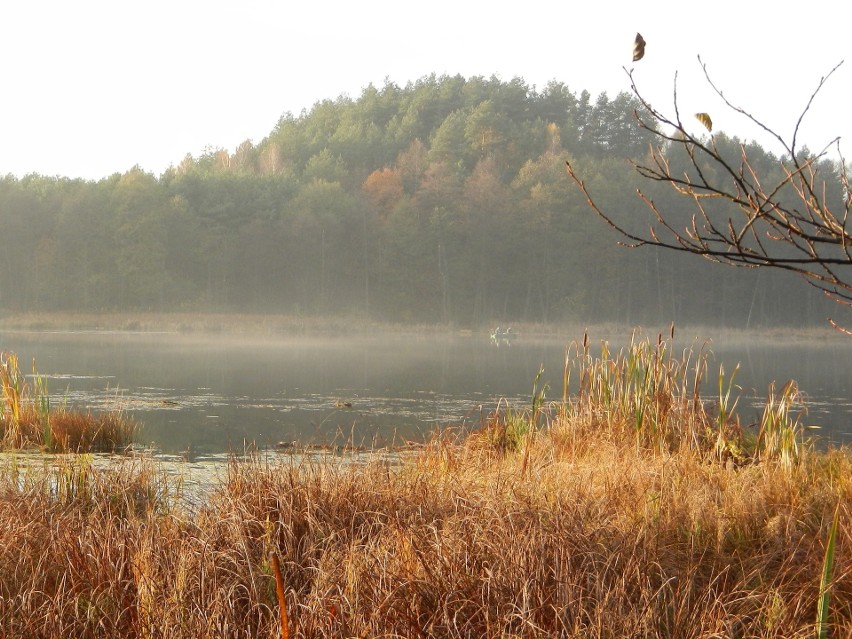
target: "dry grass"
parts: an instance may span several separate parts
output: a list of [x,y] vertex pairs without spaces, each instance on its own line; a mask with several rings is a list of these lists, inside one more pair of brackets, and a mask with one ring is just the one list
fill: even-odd
[[837,637],[852,632],[852,511],[852,461],[847,453],[814,453],[792,469],[775,462],[737,466],[708,463],[684,452],[660,456],[601,444],[568,461],[555,454],[546,434],[528,441],[528,455],[503,455],[482,447],[435,443],[395,469],[379,463],[358,467],[323,462],[231,463],[225,480],[205,506],[192,513],[170,500],[151,465],[116,461],[115,471],[94,470],[82,460],[36,470],[4,469],[0,491],[0,628],[16,637],[167,637],[280,636],[280,618],[270,556],[280,556],[292,637],[813,637],[825,541],[836,504],[841,503],[830,619]]
[[37,373],[33,361],[33,374],[29,376],[22,373],[19,367],[17,354],[0,352],[0,390],[2,394],[0,405],[0,447],[7,449],[38,447],[48,452],[115,452],[123,449],[132,443],[137,424],[119,411],[99,413],[71,409],[67,406],[52,407],[45,379]]
[[[495,415],[482,433],[455,441],[448,434],[391,466],[381,461],[360,465],[289,458],[231,463],[223,480],[201,506],[190,513],[148,463],[117,460],[110,470],[96,470],[82,458],[28,471],[9,463],[0,474],[0,627],[8,637],[278,637],[288,633],[290,637],[596,637],[814,637],[826,545],[836,510],[838,514],[828,636],[852,635],[852,454],[800,446],[794,459],[768,453],[766,446],[739,436],[735,428],[707,412],[670,368],[653,367],[669,359],[651,344],[621,358],[588,359],[580,369],[581,389],[547,411],[513,412],[510,418],[530,420],[526,427],[504,428],[506,411]],[[594,371],[604,371],[611,392],[630,387],[629,380],[657,380],[608,397],[611,414],[584,398],[604,389]],[[278,558],[287,615],[280,614],[273,557]],[[729,445],[724,455],[717,446],[720,429]]]

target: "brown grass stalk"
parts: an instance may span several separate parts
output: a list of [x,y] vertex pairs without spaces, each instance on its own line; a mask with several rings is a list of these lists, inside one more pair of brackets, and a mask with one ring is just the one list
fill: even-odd
[[276,587],[276,592],[278,601],[280,616],[280,627],[281,639],[289,639],[290,635],[288,618],[286,606],[285,587],[277,554],[273,552],[270,556],[271,563],[275,577]]

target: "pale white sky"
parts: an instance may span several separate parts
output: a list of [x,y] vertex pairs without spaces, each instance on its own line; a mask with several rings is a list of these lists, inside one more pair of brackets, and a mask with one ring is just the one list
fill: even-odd
[[[679,70],[678,92],[682,114],[709,111],[718,129],[769,145],[749,123],[725,111],[706,86],[696,57],[699,53],[725,94],[787,137],[821,76],[842,60],[847,60],[818,98],[800,135],[813,151],[840,134],[845,152],[852,157],[852,127],[847,107],[852,93],[852,45],[848,35],[852,8],[848,2],[812,0],[804,4],[717,0],[710,2],[603,3],[529,0],[519,3],[432,0],[426,3],[327,1],[286,2],[269,0],[148,0],[142,3],[119,0],[14,0],[0,10],[0,173],[57,175],[97,179],[138,165],[157,175],[189,153],[197,156],[207,147],[233,149],[246,138],[259,143],[287,110],[297,114],[321,100],[347,94],[356,99],[370,82],[381,88],[386,78],[402,86],[429,73],[496,76],[506,81],[518,75],[540,89],[553,79],[565,82],[573,91],[607,92],[612,96],[630,87],[622,67],[635,66],[638,82],[655,105],[670,112],[674,71]],[[634,65],[631,60],[633,38],[639,30],[647,41],[646,58]]]

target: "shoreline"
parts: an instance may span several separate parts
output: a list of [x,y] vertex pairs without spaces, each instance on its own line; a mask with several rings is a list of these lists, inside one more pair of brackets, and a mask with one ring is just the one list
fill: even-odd
[[[503,324],[511,325],[520,338],[561,338],[580,341],[586,333],[594,344],[604,340],[627,343],[632,335],[669,337],[672,325],[652,326],[621,324],[610,322],[507,323],[497,320],[478,326],[461,326],[450,324],[409,324],[375,321],[362,318],[331,316],[315,317],[269,314],[216,313],[25,313],[0,316],[0,332],[26,332],[156,333],[191,335],[227,335],[253,337],[328,337],[353,335],[362,336],[385,334],[454,335],[464,337],[490,334],[493,327]],[[746,328],[703,325],[674,326],[676,339],[736,342],[741,340],[754,341],[831,341],[838,338],[851,339],[827,325],[810,327],[778,327]]]

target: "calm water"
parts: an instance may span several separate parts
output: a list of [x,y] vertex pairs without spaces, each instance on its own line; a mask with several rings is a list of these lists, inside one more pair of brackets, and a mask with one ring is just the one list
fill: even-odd
[[[493,345],[486,336],[416,336],[396,334],[362,338],[238,339],[151,333],[99,332],[54,333],[18,332],[0,334],[0,349],[18,353],[22,369],[29,370],[33,356],[39,372],[47,377],[53,403],[65,401],[78,407],[98,409],[120,407],[143,425],[137,441],[169,455],[188,450],[197,456],[243,450],[247,442],[263,447],[294,440],[324,444],[353,442],[370,446],[423,438],[434,428],[451,423],[473,426],[503,398],[524,409],[529,405],[533,381],[541,365],[546,369],[542,379],[551,385],[550,399],[561,396],[566,339],[514,339],[511,345]],[[736,381],[743,388],[739,411],[746,422],[757,414],[758,398],[773,380],[779,385],[792,378],[809,394],[807,422],[821,425],[827,441],[852,443],[852,339],[837,338],[811,343],[717,342],[712,345],[714,368],[723,362],[728,371],[741,362]],[[610,338],[611,348],[615,351],[630,340]]]

